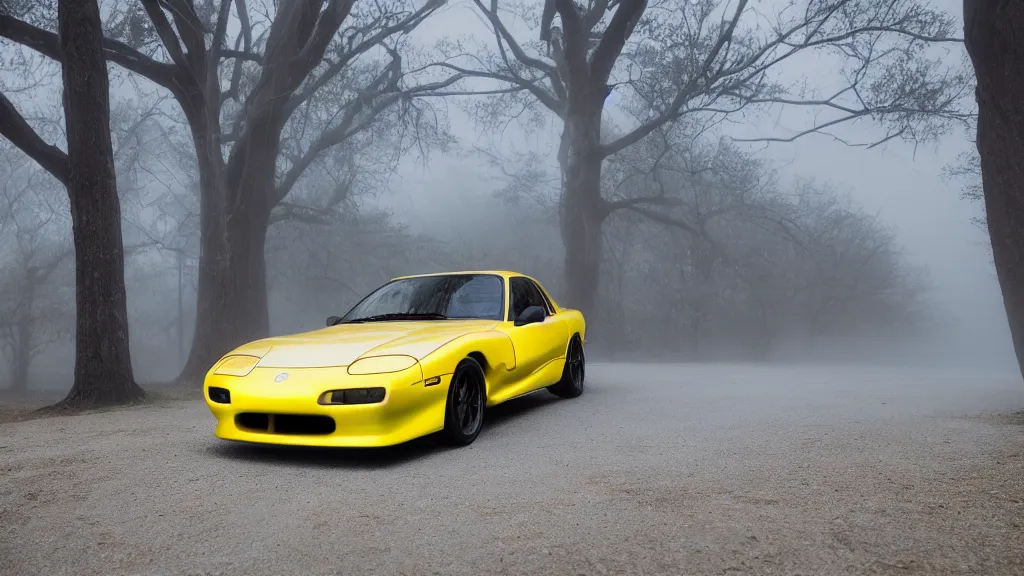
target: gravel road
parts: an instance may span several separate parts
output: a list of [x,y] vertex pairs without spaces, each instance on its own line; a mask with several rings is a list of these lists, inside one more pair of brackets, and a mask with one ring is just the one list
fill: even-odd
[[976,576],[1024,574],[1024,410],[1024,385],[1017,379],[944,374],[937,371],[869,367],[591,365],[586,394],[576,400],[559,400],[542,391],[491,411],[479,440],[466,449],[442,449],[429,440],[379,452],[263,449],[225,443],[212,437],[213,418],[200,401],[168,401],[120,410],[0,425],[0,575],[167,574],[466,574],[555,575],[598,574],[732,575],[957,574]]

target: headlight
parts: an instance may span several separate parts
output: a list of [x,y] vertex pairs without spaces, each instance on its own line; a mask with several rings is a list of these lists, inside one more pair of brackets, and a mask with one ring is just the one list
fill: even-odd
[[349,365],[347,370],[350,375],[364,375],[397,372],[410,368],[416,364],[416,359],[410,356],[402,355],[385,355],[362,358]]
[[216,367],[215,374],[222,375],[242,377],[248,375],[256,366],[261,358],[245,355],[234,355],[226,358]]

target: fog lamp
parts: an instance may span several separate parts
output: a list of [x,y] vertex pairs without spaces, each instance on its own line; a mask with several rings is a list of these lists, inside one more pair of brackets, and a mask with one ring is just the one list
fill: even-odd
[[228,389],[217,387],[210,387],[208,390],[208,394],[211,401],[218,403],[226,404],[230,403],[230,393]]
[[329,391],[321,396],[320,404],[366,404],[379,403],[384,400],[386,392],[385,388],[381,387],[375,387],[373,388],[367,388],[340,390]]

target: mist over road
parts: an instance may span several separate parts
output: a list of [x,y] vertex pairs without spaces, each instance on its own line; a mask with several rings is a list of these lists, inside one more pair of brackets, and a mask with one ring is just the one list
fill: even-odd
[[1020,378],[983,377],[917,369],[883,367],[700,365],[590,365],[587,392],[576,400],[559,400],[543,391],[492,410],[476,443],[454,451],[425,440],[382,452],[263,449],[225,443],[212,437],[214,419],[200,401],[168,402],[120,410],[0,425],[0,574],[731,574],[1024,574],[1024,417]]

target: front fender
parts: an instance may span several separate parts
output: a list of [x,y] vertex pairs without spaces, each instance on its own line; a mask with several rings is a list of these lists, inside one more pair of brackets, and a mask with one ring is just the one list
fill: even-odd
[[510,338],[504,333],[494,330],[489,330],[462,335],[452,340],[420,360],[425,378],[453,373],[458,363],[468,356],[475,353],[483,356],[485,363],[484,369],[489,377],[492,373],[501,378],[505,372],[513,370],[516,366],[515,352]]

